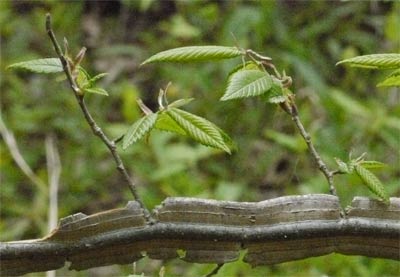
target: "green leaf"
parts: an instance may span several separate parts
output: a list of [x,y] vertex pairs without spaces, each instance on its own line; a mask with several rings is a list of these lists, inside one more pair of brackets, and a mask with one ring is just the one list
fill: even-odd
[[363,182],[369,189],[372,192],[379,197],[387,204],[390,202],[389,197],[383,185],[377,177],[370,171],[359,164],[355,164],[354,168],[356,173],[360,177]]
[[175,101],[168,105],[169,108],[177,108],[185,105],[193,101],[195,99],[193,98],[189,98],[185,99],[180,99]]
[[272,78],[273,80],[271,88],[268,91],[265,96],[267,97],[267,101],[270,103],[275,104],[284,102],[286,99],[285,92],[283,87],[281,82],[278,80],[274,78]]
[[361,67],[375,69],[385,69],[396,68],[400,67],[400,54],[391,53],[389,54],[376,54],[359,56],[352,58],[343,60],[337,63],[336,65],[342,64],[346,63],[353,67]]
[[7,67],[7,68],[12,69],[24,69],[32,72],[39,73],[46,73],[44,74],[63,72],[63,68],[60,59],[56,58],[46,58],[44,59],[39,59],[28,61],[23,62],[15,63]]
[[109,74],[107,73],[101,73],[97,75],[91,78],[90,78],[89,82],[91,83],[89,84],[94,84],[96,82],[100,79],[106,76],[107,75]]
[[396,75],[398,76],[390,76],[386,78],[386,79],[381,82],[377,84],[377,87],[391,87],[393,86],[400,87],[400,75]]
[[94,88],[84,88],[84,91],[88,93],[98,94],[107,96],[109,95],[107,91],[101,88],[96,87]]
[[235,47],[213,46],[190,46],[188,47],[184,47],[176,48],[161,52],[154,55],[144,61],[141,65],[156,62],[194,62],[212,60],[217,60],[233,58],[242,55],[242,53],[239,49]]
[[221,134],[219,128],[212,123],[203,118],[179,109],[173,108],[166,111],[166,113],[186,132],[186,134],[198,142],[204,145],[209,146],[223,150],[230,154],[231,150],[225,142],[224,134]]
[[125,150],[128,146],[142,138],[145,135],[150,132],[154,125],[155,125],[158,115],[157,113],[152,113],[143,117],[137,121],[130,127],[125,135],[124,135],[122,148]]
[[248,97],[257,96],[265,93],[271,88],[273,81],[271,77],[268,73],[258,70],[243,70],[237,72],[233,74],[229,80],[227,88],[224,95],[220,100],[223,101],[235,99],[240,98],[244,98]]
[[176,133],[180,135],[186,136],[188,134],[165,112],[160,112],[157,119],[155,126],[156,129],[162,130],[164,131]]
[[367,169],[377,169],[386,167],[387,165],[381,162],[375,161],[360,161],[359,164],[363,167]]
[[243,62],[234,67],[230,72],[229,71],[228,78],[229,78],[235,73],[242,70],[260,70],[260,68],[255,62],[251,61],[248,61],[244,63]]

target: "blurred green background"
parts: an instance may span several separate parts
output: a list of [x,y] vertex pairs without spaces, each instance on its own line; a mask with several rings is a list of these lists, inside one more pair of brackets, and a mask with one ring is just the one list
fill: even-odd
[[[24,60],[56,56],[44,29],[45,13],[51,11],[57,38],[67,37],[71,50],[76,54],[83,45],[89,48],[83,65],[90,73],[109,72],[101,85],[110,92],[109,98],[90,94],[86,100],[95,118],[106,133],[113,138],[120,136],[130,124],[142,115],[134,100],[139,97],[150,107],[155,109],[158,90],[170,81],[169,100],[187,97],[197,98],[186,109],[214,122],[231,135],[239,149],[230,156],[168,133],[154,132],[147,141],[141,141],[125,151],[119,150],[127,167],[139,185],[139,191],[148,207],[152,208],[168,196],[187,196],[239,201],[258,201],[283,195],[328,192],[328,184],[310,158],[289,117],[277,107],[256,98],[239,101],[218,102],[226,84],[226,75],[241,59],[215,63],[183,64],[156,64],[139,68],[139,64],[152,54],[170,48],[191,45],[238,45],[272,57],[279,69],[284,69],[294,79],[293,90],[296,94],[301,117],[322,156],[331,168],[335,167],[333,156],[346,160],[350,151],[354,157],[367,152],[367,159],[383,161],[390,166],[377,173],[392,196],[400,196],[400,121],[399,88],[376,89],[376,84],[389,73],[334,66],[338,60],[364,54],[400,52],[400,3],[387,1],[317,1],[313,2],[279,1],[123,1],[0,1],[1,55],[1,73],[0,78],[2,119],[15,136],[22,154],[35,173],[47,183],[46,159],[44,141],[49,134],[56,138],[62,166],[59,196],[59,218],[81,211],[87,214],[124,206],[131,196],[106,148],[90,131],[70,90],[54,76],[7,71],[7,65]],[[37,238],[47,234],[48,188],[33,185],[15,164],[4,141],[0,140],[1,200],[0,241]],[[393,261],[335,255],[252,269],[241,261],[225,265],[217,276],[394,276],[399,274],[399,263]],[[164,265],[165,276],[198,276],[210,272],[214,265],[189,264],[178,260],[163,262],[144,259],[136,263],[136,273],[155,277]],[[372,196],[356,177],[338,175],[335,179],[343,206],[347,206],[355,195]],[[112,266],[80,272],[58,271],[58,276],[116,276],[133,274],[132,266]]]

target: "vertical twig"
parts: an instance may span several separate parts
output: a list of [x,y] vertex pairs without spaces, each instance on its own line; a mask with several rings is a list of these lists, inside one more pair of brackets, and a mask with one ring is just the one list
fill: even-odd
[[[49,232],[50,232],[57,227],[58,215],[58,194],[59,182],[61,171],[61,165],[58,151],[56,146],[54,137],[51,135],[47,135],[45,142],[46,155],[47,169],[49,189],[49,197],[48,220],[48,228]],[[56,270],[46,271],[46,277],[56,277]]]
[[282,108],[291,115],[292,119],[308,147],[308,149],[314,160],[318,166],[319,170],[323,173],[327,180],[329,185],[330,193],[333,195],[337,196],[336,190],[334,185],[333,178],[334,172],[329,170],[328,168],[315,148],[312,142],[311,137],[305,129],[299,117],[297,107],[293,100],[290,104],[287,100],[283,104]]
[[50,14],[46,14],[46,30],[51,40],[57,54],[62,64],[63,68],[68,80],[70,86],[73,91],[79,105],[82,111],[87,122],[91,128],[94,134],[100,138],[109,150],[114,159],[117,168],[124,178],[125,179],[134,198],[141,206],[145,213],[146,219],[150,220],[151,217],[149,212],[144,205],[137,191],[136,186],[132,179],[129,175],[119,155],[116,150],[115,142],[109,139],[95,121],[88,110],[82,94],[72,74],[70,66],[66,58],[63,54],[60,46],[56,38],[52,29],[51,22],[51,18]]

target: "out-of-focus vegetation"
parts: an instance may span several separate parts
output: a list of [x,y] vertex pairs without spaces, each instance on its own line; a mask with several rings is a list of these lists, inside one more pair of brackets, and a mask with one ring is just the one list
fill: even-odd
[[[45,12],[52,12],[56,34],[67,37],[71,48],[76,54],[82,45],[89,48],[83,65],[91,75],[100,72],[109,72],[101,84],[110,94],[109,98],[88,95],[87,102],[97,121],[111,137],[117,137],[142,115],[135,101],[139,96],[151,107],[155,107],[158,90],[170,81],[169,99],[196,97],[186,108],[212,121],[229,133],[239,149],[231,155],[198,145],[169,133],[153,132],[148,140],[120,152],[135,180],[140,184],[139,190],[148,208],[155,206],[168,196],[187,196],[242,201],[257,201],[282,195],[328,192],[328,184],[310,158],[290,119],[278,108],[255,99],[241,101],[217,102],[224,90],[229,69],[240,61],[223,61],[216,65],[204,63],[194,65],[164,64],[139,68],[139,64],[152,54],[166,49],[188,45],[237,45],[250,48],[269,56],[294,79],[293,90],[296,94],[301,116],[323,157],[331,168],[335,167],[334,156],[346,160],[350,150],[356,156],[366,151],[368,158],[386,163],[390,167],[377,173],[392,196],[400,196],[400,120],[399,89],[375,87],[387,73],[334,66],[337,61],[358,55],[376,53],[400,53],[400,6],[398,2],[364,2],[220,1],[137,1],[64,1],[0,1],[1,55],[1,115],[4,122],[15,135],[22,154],[34,171],[46,182],[47,178],[44,140],[50,133],[56,137],[62,165],[61,187],[59,194],[59,216],[63,217],[77,212],[92,213],[125,205],[131,197],[104,145],[93,135],[86,124],[71,92],[65,83],[49,76],[5,71],[6,65],[25,60],[56,56],[44,28]],[[47,232],[48,188],[34,186],[15,164],[4,142],[0,140],[1,197],[0,241],[42,237]],[[241,261],[225,265],[220,271],[219,276],[389,276],[398,274],[399,264],[392,261],[335,255],[252,269]],[[159,262],[146,258],[136,263],[136,274],[157,275],[164,264],[165,276],[198,276],[211,271],[212,265],[193,265],[178,261]],[[339,196],[344,206],[356,195],[372,196],[357,178],[335,176]],[[133,274],[130,265],[89,270],[94,274],[116,275]],[[60,270],[62,276],[89,276],[88,272],[76,273]]]

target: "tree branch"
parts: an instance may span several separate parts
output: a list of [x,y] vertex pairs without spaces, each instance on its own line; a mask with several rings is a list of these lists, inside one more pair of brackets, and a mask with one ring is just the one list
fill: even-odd
[[248,249],[244,261],[254,266],[279,263],[335,253],[400,260],[399,236],[400,232],[400,198],[391,198],[391,203],[388,207],[380,201],[357,197],[353,201],[346,218],[341,218],[338,198],[333,195],[318,195],[287,196],[255,203],[208,200],[189,198],[168,198],[152,212],[158,221],[152,225],[146,223],[143,211],[135,200],[130,202],[125,208],[111,210],[89,216],[80,213],[61,220],[58,228],[45,238],[36,240],[0,243],[1,267],[1,275],[15,275],[61,268],[67,260],[72,263],[70,269],[79,270],[113,264],[128,264],[140,259],[145,255],[154,259],[165,259],[178,258],[177,250],[182,249],[186,254],[182,259],[189,262],[222,264],[239,259],[239,250]]
[[294,101],[290,103],[286,102],[282,103],[281,107],[288,113],[291,115],[292,119],[300,133],[307,145],[309,151],[317,165],[319,169],[323,174],[327,180],[329,185],[329,189],[331,194],[337,196],[336,190],[334,184],[333,177],[335,173],[334,171],[330,171],[315,148],[312,142],[311,137],[305,129],[302,123],[298,114],[297,106]]
[[134,198],[140,205],[144,209],[147,220],[151,220],[150,214],[144,205],[137,191],[135,183],[129,175],[116,149],[116,145],[113,141],[109,139],[95,121],[89,111],[84,100],[84,96],[80,90],[73,75],[71,71],[71,65],[67,59],[62,52],[61,48],[56,38],[52,29],[51,20],[50,14],[46,14],[46,30],[51,40],[57,54],[61,62],[68,81],[70,86],[73,91],[75,96],[87,122],[91,128],[92,132],[101,139],[104,144],[106,145],[115,161],[118,170],[126,181],[132,194]]

